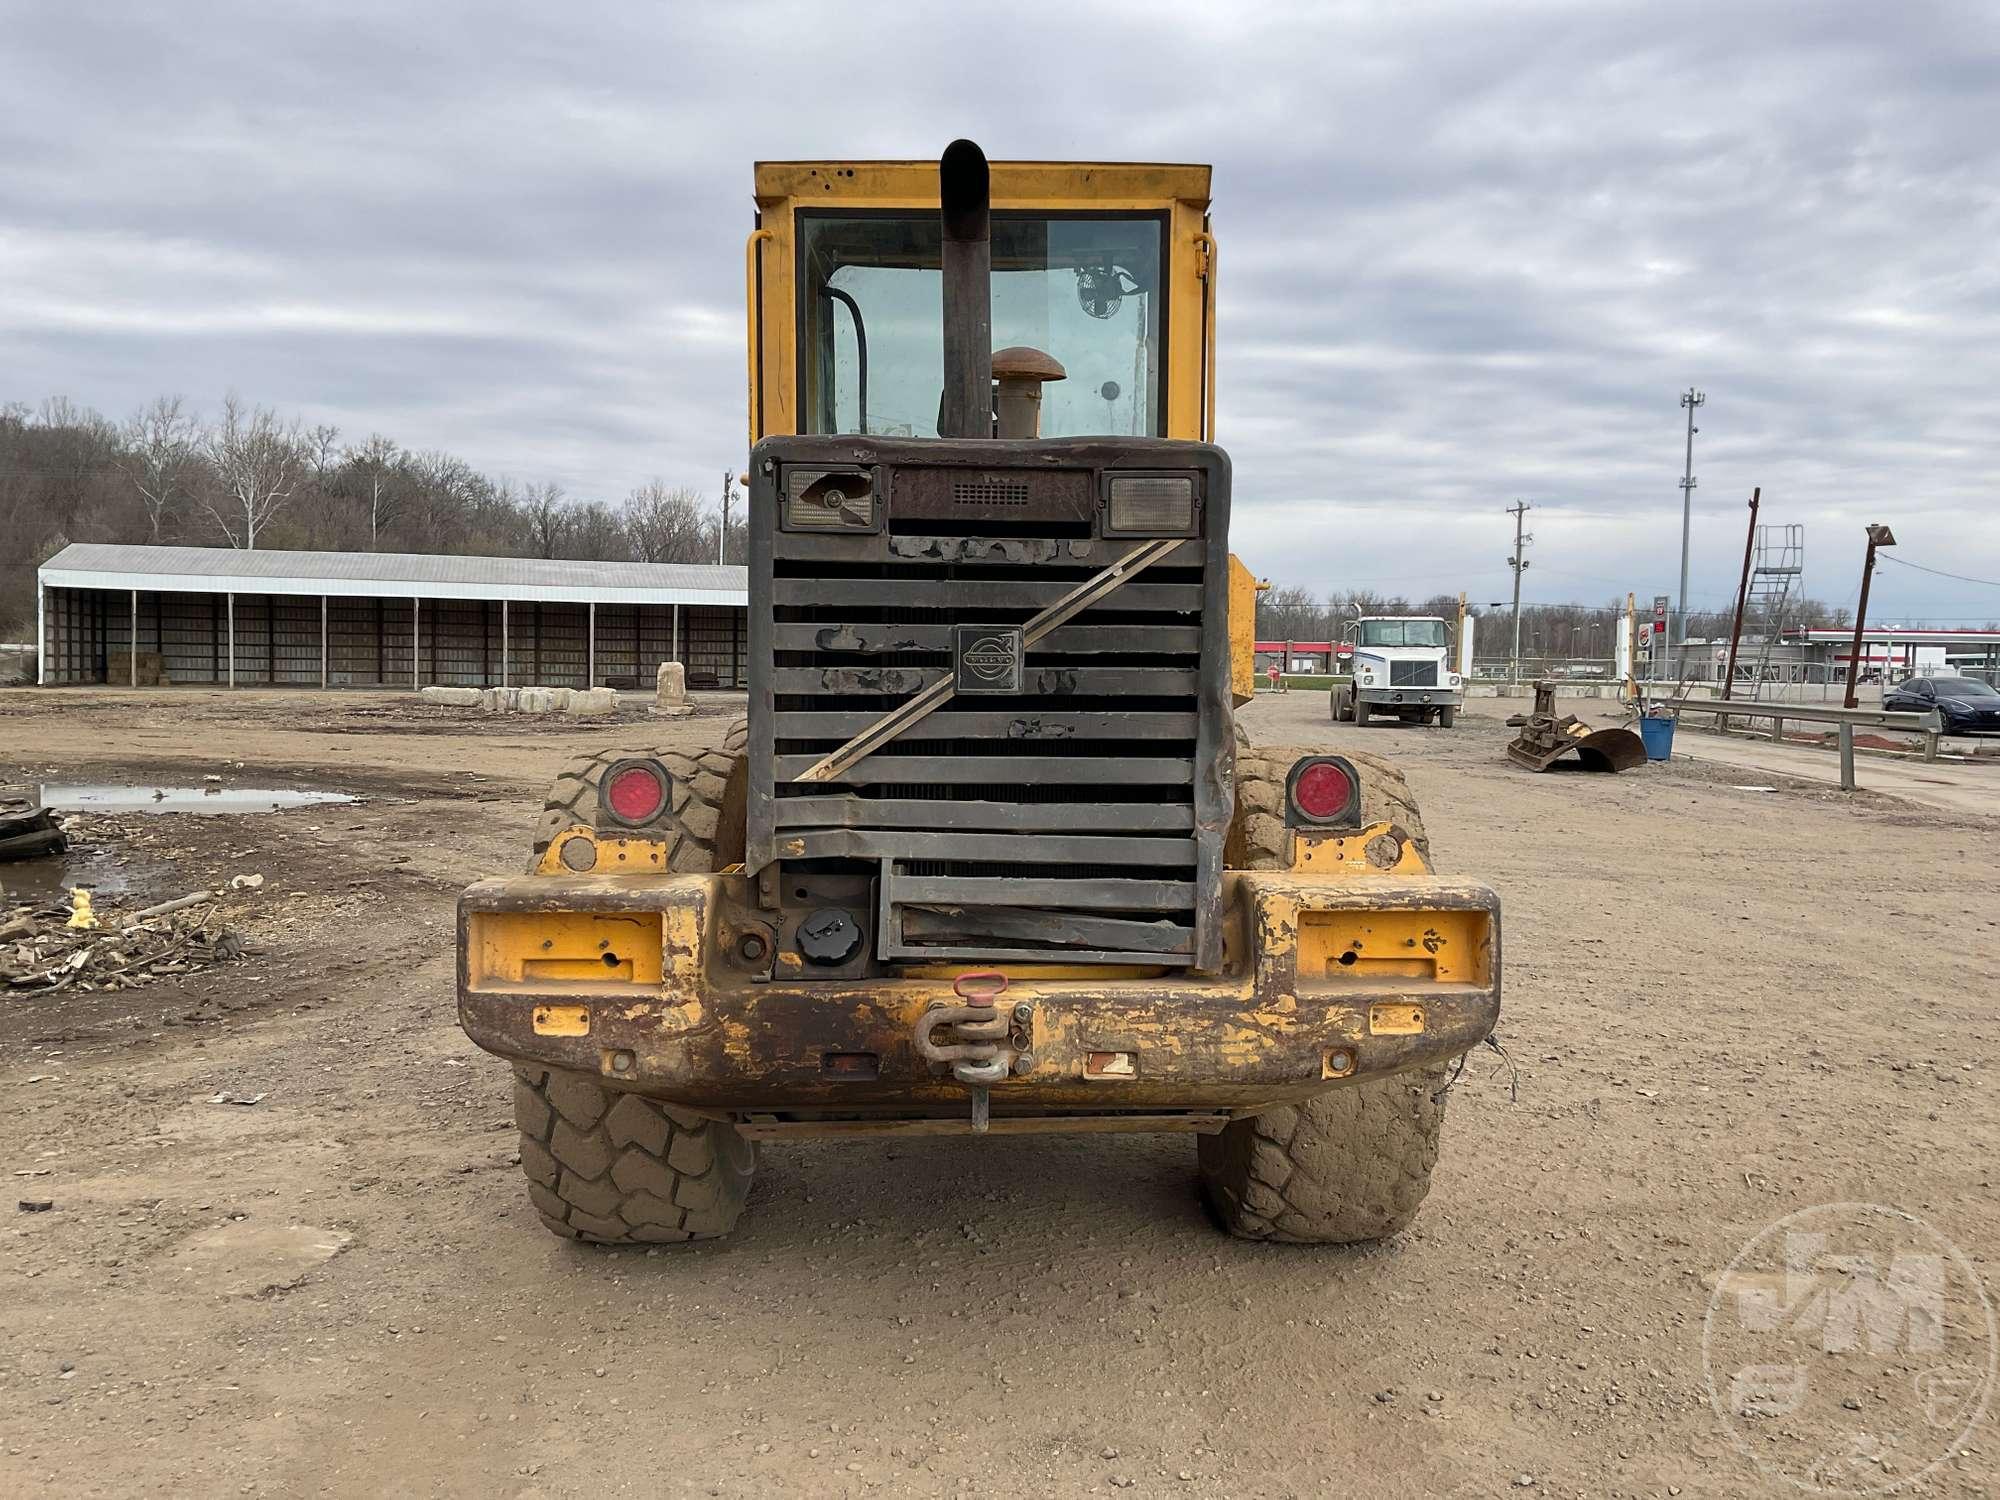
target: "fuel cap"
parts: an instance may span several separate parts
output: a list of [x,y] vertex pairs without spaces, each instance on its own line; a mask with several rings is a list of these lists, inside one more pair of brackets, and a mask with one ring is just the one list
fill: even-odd
[[837,908],[821,908],[813,912],[800,922],[797,929],[798,948],[809,962],[822,965],[837,965],[849,961],[860,948],[863,936],[860,926],[848,911]]

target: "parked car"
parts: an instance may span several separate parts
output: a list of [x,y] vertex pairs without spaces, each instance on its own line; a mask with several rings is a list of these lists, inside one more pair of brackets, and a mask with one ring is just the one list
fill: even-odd
[[1939,710],[1946,733],[1961,734],[1983,731],[2000,732],[2000,691],[1981,680],[1965,677],[1910,678],[1887,690],[1883,699],[1884,710],[1922,712],[1934,709]]

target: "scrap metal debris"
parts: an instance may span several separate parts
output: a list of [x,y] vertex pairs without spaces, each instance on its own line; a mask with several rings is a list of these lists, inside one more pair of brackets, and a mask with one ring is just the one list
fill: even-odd
[[15,999],[64,990],[122,990],[240,958],[253,951],[224,919],[222,897],[212,892],[199,892],[125,914],[97,904],[94,927],[74,927],[72,907],[65,903],[0,908],[0,990]]
[[41,806],[39,786],[30,784],[0,785],[0,860],[20,860],[63,852],[68,844],[56,815]]
[[1535,771],[1545,771],[1562,756],[1574,753],[1587,771],[1617,772],[1634,768],[1645,762],[1645,748],[1640,736],[1624,728],[1592,729],[1573,715],[1557,715],[1555,708],[1556,683],[1545,681],[1536,683],[1532,714],[1509,716],[1505,724],[1520,731],[1506,749],[1511,761]]

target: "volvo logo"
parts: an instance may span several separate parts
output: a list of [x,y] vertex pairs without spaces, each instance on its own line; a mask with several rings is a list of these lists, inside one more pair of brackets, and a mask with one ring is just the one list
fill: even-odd
[[1023,634],[1020,627],[992,626],[956,626],[954,633],[955,689],[961,693],[1018,693],[1022,690]]

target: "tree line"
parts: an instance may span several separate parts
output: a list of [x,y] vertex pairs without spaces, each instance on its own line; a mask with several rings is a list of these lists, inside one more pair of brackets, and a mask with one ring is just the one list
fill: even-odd
[[[1419,600],[1362,590],[1338,590],[1322,595],[1303,587],[1287,585],[1258,595],[1257,637],[1265,641],[1339,641],[1344,625],[1359,615],[1434,615],[1455,623],[1459,606],[1457,595],[1435,594]],[[1621,596],[1600,606],[1569,603],[1524,603],[1521,608],[1522,652],[1526,659],[1609,658],[1615,654],[1615,635],[1625,616],[1626,602]],[[1512,650],[1512,611],[1477,603],[1471,609],[1479,619],[1475,635],[1475,653],[1482,659],[1506,658]],[[1816,599],[1796,596],[1785,605],[1783,628],[1839,628],[1853,623],[1851,611]],[[1687,633],[1693,639],[1728,639],[1734,610],[1691,610]],[[1744,636],[1761,636],[1777,622],[1754,606],[1745,610]],[[1650,599],[1638,603],[1644,621],[1650,621]]]
[[158,396],[120,423],[63,398],[0,405],[0,638],[19,638],[34,616],[35,567],[72,541],[347,551],[409,552],[678,563],[744,561],[746,537],[739,494],[725,539],[720,508],[696,490],[653,480],[634,486],[619,502],[571,497],[558,485],[493,479],[448,452],[410,449],[379,433],[353,441],[331,425],[311,425],[230,393],[209,413],[178,396]]

